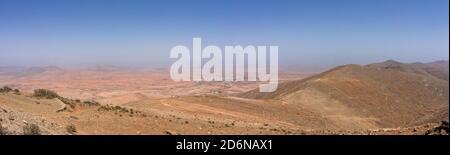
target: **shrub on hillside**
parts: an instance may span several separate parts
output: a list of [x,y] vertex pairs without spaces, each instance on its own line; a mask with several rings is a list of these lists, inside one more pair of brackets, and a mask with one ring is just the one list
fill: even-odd
[[10,133],[5,127],[4,128],[0,122],[0,135],[9,135]]
[[87,105],[94,106],[98,106],[101,104],[96,101],[92,100],[89,101],[84,101],[83,103]]
[[36,89],[38,90],[34,90],[34,92],[33,96],[43,98],[51,99],[59,97],[59,95],[55,92],[51,90],[43,89]]
[[[81,106],[85,105],[90,106],[97,106],[101,105],[97,102],[93,100],[91,101],[83,101],[81,104],[81,100],[77,99],[72,99],[59,96],[57,98],[62,102],[67,105],[71,107],[69,108],[73,108],[72,109],[76,107],[77,105],[81,105]],[[63,110],[62,108],[61,110]]]
[[72,123],[71,125],[69,125],[66,127],[66,131],[71,134],[73,134],[77,132],[76,129],[76,128]]
[[34,124],[28,124],[24,126],[23,129],[23,134],[26,135],[41,135],[41,132],[38,125]]
[[19,89],[15,89],[13,90],[14,94],[18,95],[22,94],[21,93]]
[[57,98],[62,102],[67,105],[68,105],[72,108],[75,108],[76,102],[76,101],[71,99],[58,96]]
[[7,93],[13,90],[13,89],[7,86],[2,87],[4,88],[0,88],[0,92],[3,93]]

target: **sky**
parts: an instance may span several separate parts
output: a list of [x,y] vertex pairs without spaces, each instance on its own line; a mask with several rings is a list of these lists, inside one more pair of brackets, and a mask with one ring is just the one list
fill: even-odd
[[279,65],[305,70],[312,70],[328,68],[338,65],[354,63],[365,64],[392,59],[405,62],[448,60],[449,44],[449,0],[443,0],[145,0],[0,0],[0,66],[39,66],[54,65],[63,67],[86,66],[104,64],[126,66],[169,67],[175,60],[169,58],[170,48],[179,45],[192,46],[192,37],[201,37],[204,45],[215,45],[221,47],[228,45],[250,45],[279,46]]

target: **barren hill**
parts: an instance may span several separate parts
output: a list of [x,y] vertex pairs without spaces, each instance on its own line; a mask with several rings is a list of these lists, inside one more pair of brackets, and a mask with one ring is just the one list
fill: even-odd
[[[258,99],[280,100],[285,103],[304,107],[314,112],[320,113],[323,117],[334,120],[336,128],[359,127],[363,128],[372,127],[391,127],[406,126],[418,120],[431,120],[435,121],[448,119],[449,92],[448,81],[448,60],[447,66],[443,65],[423,64],[419,63],[409,64],[401,63],[390,60],[385,62],[362,66],[358,65],[350,65],[340,66],[315,76],[306,79],[282,83],[276,92],[270,93],[260,93],[255,90],[239,95],[242,97]],[[444,64],[442,61],[438,64]]]
[[[390,60],[385,62],[366,65],[350,65],[340,66],[319,74],[302,79],[294,78],[298,74],[283,75],[286,82],[280,84],[278,90],[272,93],[259,93],[258,89],[247,92],[242,91],[257,87],[257,84],[237,83],[226,84],[220,83],[171,83],[163,73],[157,73],[118,71],[49,71],[19,78],[0,80],[0,82],[27,89],[19,93],[13,90],[0,93],[0,124],[14,134],[21,134],[23,128],[30,124],[37,124],[44,134],[414,134],[439,133],[440,130],[434,130],[442,120],[448,120],[449,102],[448,61],[428,63],[415,63],[407,64]],[[35,97],[28,90],[43,88],[56,90],[62,97],[51,99]],[[75,90],[81,94],[90,92],[99,98],[98,102],[88,102],[90,97],[78,98],[78,93],[70,93]],[[225,89],[232,93],[210,93]],[[69,130],[73,126],[76,132]],[[242,92],[233,96],[234,92]]]

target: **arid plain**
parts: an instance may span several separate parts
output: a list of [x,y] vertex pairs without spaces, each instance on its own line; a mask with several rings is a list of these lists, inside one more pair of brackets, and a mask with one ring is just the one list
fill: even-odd
[[[166,70],[136,70],[110,66],[100,65],[85,69],[65,69],[57,67],[0,67],[0,86],[7,86],[13,90],[0,92],[0,118],[3,131],[8,134],[24,134],[24,129],[31,124],[38,126],[40,134],[175,134],[438,134],[445,133],[445,121],[448,135],[449,84],[448,61],[439,61],[428,63],[403,63],[391,60],[367,65],[349,65],[339,66],[320,73],[308,73],[289,71],[280,71],[280,84],[278,90],[272,93],[259,93],[258,83],[250,82],[173,82]],[[52,90],[57,93],[57,97],[40,97],[35,94],[36,89]]]

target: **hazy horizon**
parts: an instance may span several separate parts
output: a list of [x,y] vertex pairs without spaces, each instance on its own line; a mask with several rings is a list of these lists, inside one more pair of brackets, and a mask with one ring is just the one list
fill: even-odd
[[391,59],[403,62],[429,62],[439,60],[448,60],[449,42],[448,0],[352,0],[336,1],[332,0],[272,1],[268,0],[258,1],[246,1],[226,0],[213,2],[204,0],[184,1],[175,0],[163,1],[125,1],[121,0],[67,1],[46,0],[42,1],[22,0],[0,0],[0,66],[55,66],[71,68],[93,66],[97,64],[134,67],[168,68],[174,60],[169,58],[170,49],[177,45],[192,46],[192,37],[199,37],[203,38],[203,46],[214,45],[222,47],[226,45],[274,45],[279,46],[280,67],[292,67],[307,71],[320,70],[344,64],[364,64],[384,61]]

